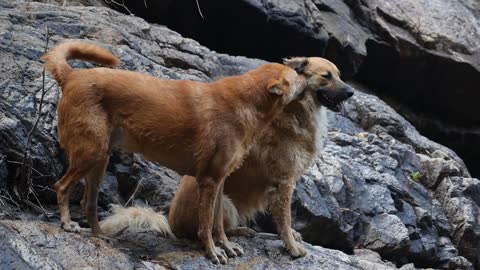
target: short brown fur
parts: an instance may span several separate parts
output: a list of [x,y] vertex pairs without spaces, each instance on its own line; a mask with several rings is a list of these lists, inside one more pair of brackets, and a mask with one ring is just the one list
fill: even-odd
[[229,77],[210,83],[164,80],[129,71],[100,68],[74,70],[66,63],[67,59],[83,59],[112,66],[118,64],[118,59],[107,51],[94,45],[76,42],[66,42],[54,48],[43,57],[46,67],[60,84],[63,94],[58,106],[58,125],[59,139],[69,158],[69,167],[66,173],[55,185],[60,210],[62,227],[66,230],[77,231],[79,225],[71,221],[69,211],[69,195],[73,186],[82,178],[86,179],[86,194],[82,203],[94,235],[101,233],[97,216],[97,197],[111,151],[118,148],[131,152],[142,153],[147,159],[158,162],[180,173],[196,176],[198,183],[198,235],[207,251],[207,256],[215,262],[227,263],[225,253],[215,246],[212,237],[214,210],[220,208],[222,200],[216,200],[217,194],[222,194],[223,181],[232,172],[239,167],[244,157],[259,135],[282,110],[285,105],[297,96],[296,85],[297,74],[292,68],[278,64],[267,64],[240,76]]

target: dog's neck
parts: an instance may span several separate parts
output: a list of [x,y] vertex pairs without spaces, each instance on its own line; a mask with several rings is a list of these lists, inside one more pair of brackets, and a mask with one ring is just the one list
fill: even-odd
[[[326,114],[326,108],[322,106],[316,97],[316,92],[306,89],[302,97],[288,104],[284,109],[281,115],[274,120],[272,124],[278,130],[282,130],[283,136],[288,136],[289,133],[294,138],[301,138],[307,143],[303,146],[308,148],[307,151],[315,153],[322,149],[323,139],[326,135],[326,129],[328,125]],[[312,135],[315,137],[310,137]]]

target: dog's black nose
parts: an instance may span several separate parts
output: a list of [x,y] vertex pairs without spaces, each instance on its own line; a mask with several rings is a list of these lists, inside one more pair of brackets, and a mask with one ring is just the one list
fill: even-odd
[[355,94],[353,88],[347,85],[344,86],[346,87],[341,88],[341,89],[338,96],[339,101],[343,101],[348,99]]

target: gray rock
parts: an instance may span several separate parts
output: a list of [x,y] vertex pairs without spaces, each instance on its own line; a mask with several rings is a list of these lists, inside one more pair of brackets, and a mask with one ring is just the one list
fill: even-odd
[[480,232],[480,180],[473,178],[463,178],[455,177],[445,177],[440,183],[436,191],[436,195],[443,207],[452,227],[451,232],[452,241],[459,250],[460,254],[474,262],[480,262]]
[[423,155],[419,155],[422,160],[423,166],[421,170],[423,173],[421,179],[420,179],[425,186],[429,188],[436,188],[441,180],[447,175],[454,176],[456,175],[461,176],[463,175],[462,168],[459,164],[452,160],[446,160],[443,158],[431,158]]
[[146,267],[142,267],[142,263],[139,259],[133,258],[125,254],[119,249],[112,248],[102,240],[78,234],[66,233],[54,225],[40,222],[16,221],[0,221],[0,230],[2,234],[2,254],[0,263],[1,269],[96,269],[100,268],[117,269],[131,269],[139,267],[139,269],[147,269]]
[[112,239],[113,245],[103,240],[82,234],[64,232],[57,225],[35,221],[0,221],[0,230],[3,236],[1,240],[2,244],[0,262],[2,269],[123,269],[396,269],[393,265],[378,261],[373,261],[357,256],[350,256],[342,252],[306,244],[309,254],[303,258],[293,260],[284,252],[283,243],[279,240],[264,239],[258,237],[252,239],[238,238],[233,239],[244,247],[247,252],[241,257],[230,259],[227,266],[214,265],[204,257],[196,244],[185,241],[164,239],[147,232],[134,235],[124,234]]
[[[347,120],[331,117],[331,129],[336,132],[330,132],[326,147],[315,163],[300,181],[294,197],[301,202],[294,205],[294,209],[303,204],[311,204],[303,207],[301,212],[296,212],[295,220],[299,223],[306,240],[349,251],[358,245],[368,244],[383,256],[388,257],[392,251],[388,247],[388,242],[394,246],[394,260],[399,263],[410,261],[421,267],[459,267],[470,268],[469,264],[453,263],[459,259],[452,255],[448,246],[441,245],[438,240],[441,237],[450,237],[450,219],[435,194],[436,183],[441,175],[454,175],[468,176],[462,161],[450,150],[423,137],[407,122],[377,98],[359,93],[349,103],[349,115]],[[396,215],[397,232],[403,237],[381,240],[382,234],[375,230],[380,217]],[[308,212],[313,206],[327,201],[332,205],[339,204],[341,215],[332,215],[335,211],[316,210]],[[323,217],[322,224],[341,224],[333,227],[322,225],[322,230],[305,220],[315,220]],[[299,190],[305,189],[303,184],[306,180],[310,183],[307,189],[311,195],[320,192],[321,198],[314,196],[306,197]],[[337,246],[330,244],[330,235],[337,235]],[[319,189],[320,184],[315,185],[311,182],[327,183],[329,188]],[[424,176],[419,180],[413,179],[412,174],[420,172]],[[356,128],[345,127],[345,121],[353,121]],[[478,205],[473,200],[467,199],[472,205]],[[387,231],[384,235],[395,236]],[[479,242],[473,238],[474,246]],[[332,220],[328,220],[330,214]]]
[[374,217],[370,226],[367,230],[363,246],[367,248],[381,253],[385,256],[404,256],[408,249],[409,237],[407,229],[398,217],[394,215],[382,214]]

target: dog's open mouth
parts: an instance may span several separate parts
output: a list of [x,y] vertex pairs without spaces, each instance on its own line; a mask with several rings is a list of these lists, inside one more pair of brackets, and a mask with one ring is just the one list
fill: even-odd
[[345,105],[345,101],[339,101],[341,102],[337,103],[336,108],[341,115],[346,116],[347,114],[346,106]]
[[322,90],[318,91],[317,92],[317,97],[321,104],[328,108],[329,109],[335,112],[339,112],[341,115],[346,116],[347,112],[345,102],[350,96],[347,97],[343,95],[335,93],[334,91]]

